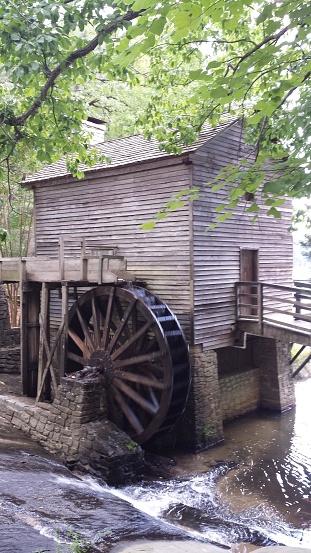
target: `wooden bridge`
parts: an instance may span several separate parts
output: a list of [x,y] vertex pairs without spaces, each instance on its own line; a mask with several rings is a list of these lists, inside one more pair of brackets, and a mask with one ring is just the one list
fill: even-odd
[[[236,327],[238,332],[253,334],[276,339],[284,342],[302,344],[300,349],[290,362],[293,363],[307,346],[311,346],[311,283],[294,281],[294,286],[285,286],[262,282],[241,281],[236,283]],[[294,377],[311,359],[311,353],[293,373]]]

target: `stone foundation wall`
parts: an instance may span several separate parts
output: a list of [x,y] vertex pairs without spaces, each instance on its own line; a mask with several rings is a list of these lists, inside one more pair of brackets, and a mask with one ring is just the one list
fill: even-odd
[[6,296],[3,284],[0,283],[0,373],[18,373],[20,370],[20,333],[19,328],[11,328],[10,323],[8,307]]
[[219,379],[219,384],[221,396],[222,412],[223,421],[227,421],[236,417],[256,410],[260,404],[260,374],[259,369],[250,369],[250,370],[237,373]]
[[205,350],[200,346],[195,346],[190,349],[190,357],[192,373],[192,383],[188,401],[185,413],[180,423],[176,428],[176,440],[193,451],[200,451],[218,443],[223,440],[223,431],[220,392],[218,380],[218,372],[217,357],[215,351],[211,350]]
[[0,396],[0,408],[1,416],[30,436],[48,450],[62,458],[70,469],[74,467],[103,477],[108,484],[113,485],[126,483],[141,472],[143,463],[143,453],[140,447],[131,441],[129,437],[112,423],[105,419],[106,413],[105,390],[98,382],[82,382],[67,378],[63,378],[58,390],[58,398],[54,400],[53,404],[41,403],[35,404],[33,398],[5,396]]
[[276,340],[267,338],[259,338],[253,340],[253,355],[257,365],[260,370],[260,394],[261,398],[260,403],[261,407],[278,411],[283,411],[288,409],[295,405],[295,398],[294,381],[292,377],[292,369],[289,363],[290,359],[290,344],[286,344]]

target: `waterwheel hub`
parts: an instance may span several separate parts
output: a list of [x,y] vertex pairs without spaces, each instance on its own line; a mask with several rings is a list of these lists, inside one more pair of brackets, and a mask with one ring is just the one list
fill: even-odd
[[97,369],[104,377],[107,386],[110,385],[114,377],[114,368],[113,363],[111,357],[107,351],[101,350],[95,350],[91,355],[89,360],[88,365]]

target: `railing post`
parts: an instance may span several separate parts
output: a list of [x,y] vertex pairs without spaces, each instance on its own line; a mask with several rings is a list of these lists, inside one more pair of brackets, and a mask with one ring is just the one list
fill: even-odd
[[[296,305],[295,308],[295,314],[299,314],[301,313],[301,294],[300,290],[296,292],[295,292],[294,296],[296,303],[297,301],[300,305]],[[295,316],[294,317],[295,320],[299,319],[299,317]]]
[[259,332],[262,336],[263,332],[263,285],[264,287],[263,283],[258,282],[257,287],[258,285],[258,322]]

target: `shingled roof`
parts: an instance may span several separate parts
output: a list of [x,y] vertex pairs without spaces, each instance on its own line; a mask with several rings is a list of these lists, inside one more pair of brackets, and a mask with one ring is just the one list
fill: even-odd
[[[137,164],[142,162],[156,160],[162,158],[179,157],[174,154],[170,154],[160,149],[155,139],[147,140],[140,135],[136,135],[128,137],[112,140],[98,144],[96,144],[96,148],[110,160],[110,164],[100,161],[91,167],[87,167],[81,164],[81,170],[85,173],[90,173],[99,170]],[[31,185],[36,183],[70,175],[67,169],[65,157],[58,161],[44,168],[25,179],[21,184],[25,186]],[[231,119],[217,125],[216,127],[206,124],[198,140],[191,145],[183,147],[180,155],[190,153],[195,151],[208,141],[212,139],[237,122],[237,118]]]

